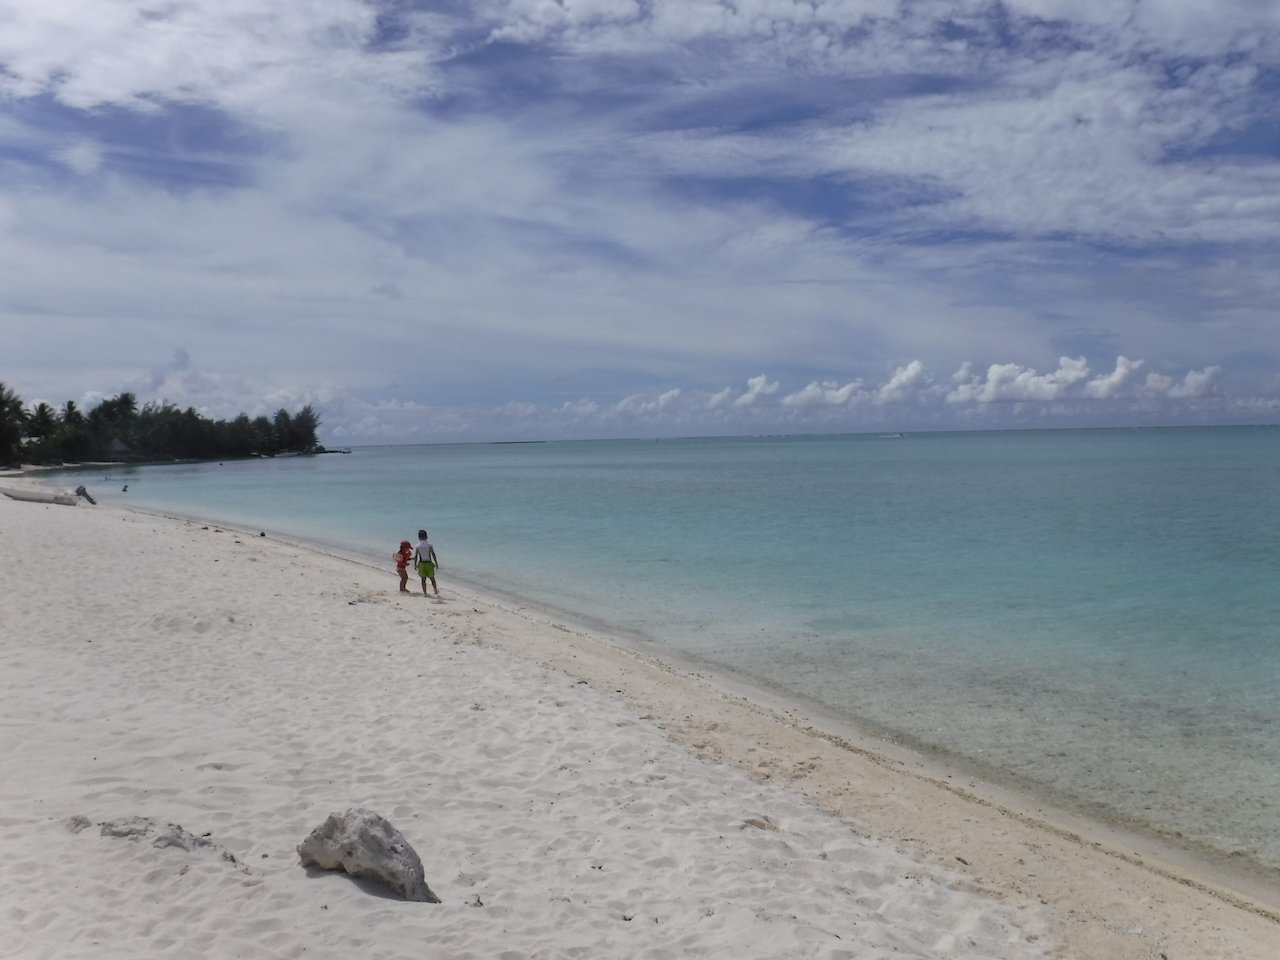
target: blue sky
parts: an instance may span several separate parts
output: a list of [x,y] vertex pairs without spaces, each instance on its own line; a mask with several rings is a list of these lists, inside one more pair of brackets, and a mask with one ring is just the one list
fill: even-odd
[[1280,5],[1262,0],[1020,0],[1008,3],[748,0],[478,0],[471,2],[275,0],[0,0],[0,378],[29,401],[93,400],[125,390],[221,416],[315,403],[330,443],[1280,421]]

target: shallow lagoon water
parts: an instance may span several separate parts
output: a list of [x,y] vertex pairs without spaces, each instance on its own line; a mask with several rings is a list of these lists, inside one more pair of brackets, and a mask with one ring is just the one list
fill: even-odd
[[771,438],[737,438],[356,448],[351,455],[110,469],[107,482],[78,474],[96,495],[322,542],[381,561],[425,525],[441,555],[443,583],[453,576],[578,614],[729,669],[786,695],[818,703],[839,716],[1002,781],[1034,790],[1066,806],[1280,869],[1280,495],[1280,428],[1196,428]]

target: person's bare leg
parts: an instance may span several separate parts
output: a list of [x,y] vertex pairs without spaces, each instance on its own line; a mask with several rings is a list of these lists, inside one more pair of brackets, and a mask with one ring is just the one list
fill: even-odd
[[[433,577],[430,578],[435,595],[439,593],[435,578]],[[425,580],[424,582],[424,594],[425,592]]]
[[427,595],[427,587],[426,589],[427,581],[427,577],[421,578],[422,586],[422,592],[424,596]]

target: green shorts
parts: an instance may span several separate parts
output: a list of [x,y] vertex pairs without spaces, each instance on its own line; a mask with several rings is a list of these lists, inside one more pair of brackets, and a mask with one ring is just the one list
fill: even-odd
[[417,570],[420,577],[424,579],[432,579],[435,575],[435,564],[427,561],[422,561],[417,564]]

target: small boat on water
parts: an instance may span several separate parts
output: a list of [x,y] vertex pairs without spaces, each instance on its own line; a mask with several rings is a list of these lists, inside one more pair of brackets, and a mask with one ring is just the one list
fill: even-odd
[[77,497],[68,495],[41,491],[25,490],[17,490],[10,488],[0,488],[0,492],[10,499],[30,502],[77,506]]

